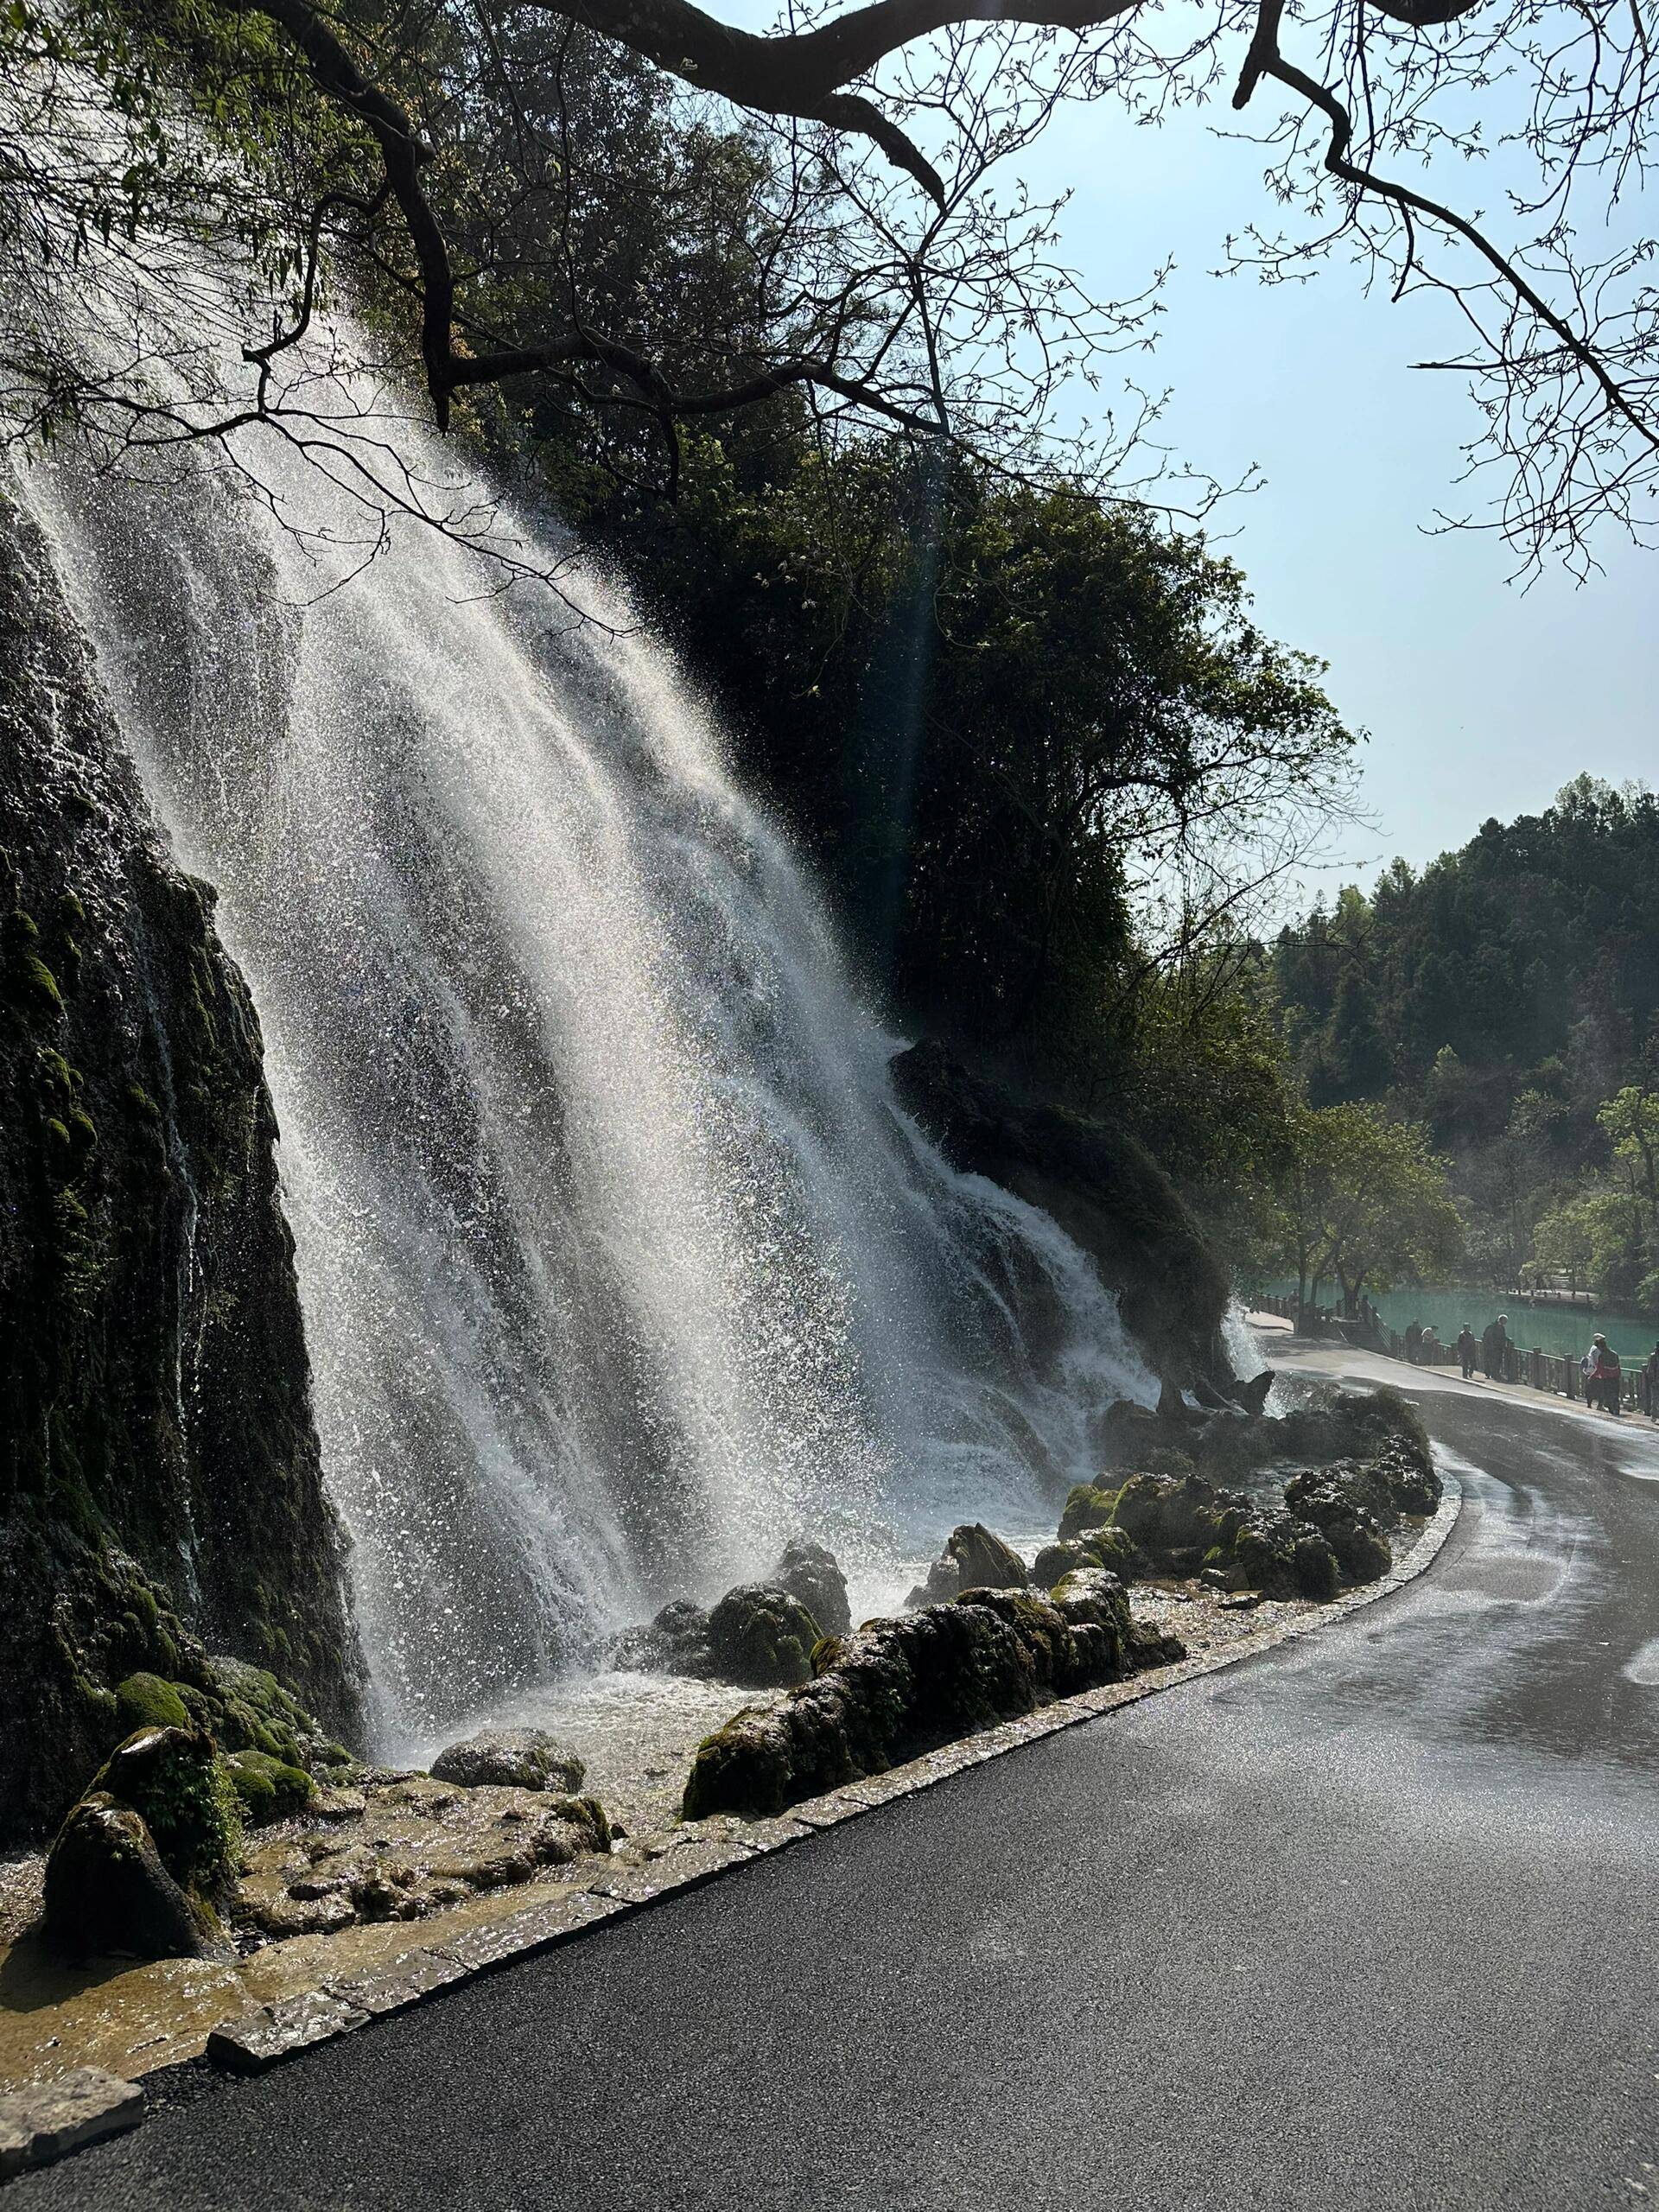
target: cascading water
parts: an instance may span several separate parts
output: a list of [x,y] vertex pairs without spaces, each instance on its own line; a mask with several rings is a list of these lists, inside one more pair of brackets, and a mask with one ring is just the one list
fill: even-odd
[[[612,588],[574,563],[558,595],[409,518],[392,517],[385,549],[353,576],[355,495],[271,432],[241,432],[240,461],[270,496],[188,459],[161,486],[38,468],[29,483],[146,778],[187,863],[220,887],[220,928],[249,976],[265,1029],[328,1478],[354,1542],[355,1596],[387,1744],[429,1745],[446,1723],[594,1655],[621,1619],[766,1570],[791,1534],[821,1535],[848,1560],[858,1595],[893,1599],[904,1567],[964,1514],[1034,1528],[1059,1483],[1087,1471],[1090,1415],[1153,1385],[1089,1262],[1045,1215],[948,1164],[898,1106],[887,1068],[894,1046],[858,1001],[820,899],[781,837],[731,784],[708,714]],[[437,482],[453,462],[419,432],[396,429],[406,465]],[[566,550],[519,524],[534,566]]]

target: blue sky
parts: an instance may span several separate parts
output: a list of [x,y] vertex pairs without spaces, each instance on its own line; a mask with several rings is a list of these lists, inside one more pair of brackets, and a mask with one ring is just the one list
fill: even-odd
[[1459,380],[1408,368],[1447,340],[1436,303],[1364,296],[1357,271],[1335,262],[1308,284],[1265,289],[1248,276],[1214,279],[1226,236],[1263,209],[1258,150],[1217,139],[1191,115],[1154,130],[1129,128],[1103,107],[1064,111],[1021,165],[1035,190],[1073,189],[1063,224],[1066,254],[1096,292],[1121,296],[1166,253],[1176,258],[1162,340],[1140,380],[1173,391],[1165,427],[1175,451],[1226,480],[1259,462],[1266,487],[1230,505],[1217,524],[1249,575],[1264,627],[1330,662],[1330,691],[1346,718],[1366,728],[1363,799],[1378,828],[1341,838],[1338,877],[1367,879],[1380,861],[1398,851],[1414,865],[1465,841],[1484,818],[1541,808],[1568,777],[1585,768],[1613,780],[1659,774],[1655,695],[1659,692],[1659,552],[1642,552],[1611,533],[1599,549],[1605,573],[1580,586],[1553,571],[1524,591],[1505,582],[1514,559],[1495,537],[1424,535],[1437,506],[1455,506],[1460,445],[1475,419]]
[[[1413,372],[1408,365],[1457,342],[1444,308],[1433,301],[1365,297],[1358,271],[1336,260],[1307,284],[1264,288],[1249,276],[1214,278],[1229,232],[1270,218],[1259,149],[1214,132],[1235,119],[1224,102],[1152,129],[1133,127],[1109,105],[1064,107],[1018,166],[1037,194],[1073,194],[1061,231],[1065,255],[1099,297],[1133,294],[1166,257],[1176,262],[1157,353],[1133,365],[1141,385],[1173,392],[1164,429],[1177,454],[1229,482],[1257,463],[1266,484],[1211,524],[1247,572],[1264,628],[1329,662],[1328,690],[1346,720],[1366,729],[1362,803],[1376,827],[1342,834],[1325,881],[1368,879],[1396,852],[1416,866],[1469,838],[1484,818],[1540,810],[1573,774],[1659,780],[1659,552],[1640,551],[1610,531],[1597,549],[1605,572],[1581,585],[1554,569],[1523,590],[1508,581],[1515,558],[1494,537],[1425,534],[1438,508],[1458,509],[1461,443],[1476,427],[1472,406],[1455,376]],[[775,0],[715,0],[723,19],[760,28],[774,17]],[[1489,214],[1499,199],[1490,169],[1472,188]],[[1255,101],[1268,120],[1270,84]],[[1080,391],[1079,416],[1100,404]]]

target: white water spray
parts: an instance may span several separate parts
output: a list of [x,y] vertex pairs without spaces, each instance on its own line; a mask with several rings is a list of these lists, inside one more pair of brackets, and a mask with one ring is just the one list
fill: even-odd
[[[359,515],[347,491],[269,431],[242,433],[241,462],[270,497],[190,459],[162,486],[37,470],[29,484],[148,783],[187,863],[220,887],[220,929],[248,974],[265,1031],[328,1480],[353,1541],[354,1592],[386,1740],[410,1741],[592,1655],[621,1619],[766,1570],[791,1534],[823,1536],[870,1589],[964,1515],[1035,1526],[1060,1484],[1090,1471],[1088,1424],[1111,1398],[1154,1389],[1089,1262],[1049,1219],[1001,1189],[955,1173],[897,1104],[887,1065],[895,1045],[860,1004],[820,899],[784,841],[731,783],[708,714],[613,591],[576,564],[563,587],[595,620],[583,626],[544,584],[501,582],[479,553],[397,516],[384,554],[342,582]],[[434,481],[452,465],[435,442],[400,427],[404,462]],[[533,566],[561,556],[520,524]]]

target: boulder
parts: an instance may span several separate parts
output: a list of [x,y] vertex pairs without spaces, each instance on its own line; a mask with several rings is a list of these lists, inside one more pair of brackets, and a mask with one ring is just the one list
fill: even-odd
[[139,1671],[125,1678],[116,1687],[115,1696],[118,1719],[124,1737],[146,1727],[189,1727],[192,1719],[179,1686],[151,1672]]
[[1188,1563],[1182,1554],[1193,1554],[1192,1566],[1215,1547],[1228,1548],[1249,1512],[1249,1501],[1238,1493],[1219,1489],[1195,1474],[1175,1475],[1146,1473],[1131,1476],[1117,1493],[1116,1524],[1125,1531],[1153,1565],[1182,1572]]
[[1363,1486],[1363,1470],[1352,1471],[1362,1481],[1344,1482],[1339,1468],[1320,1476],[1307,1473],[1294,1479],[1286,1489],[1287,1508],[1322,1533],[1334,1554],[1342,1573],[1351,1582],[1363,1583],[1376,1580],[1388,1572],[1392,1561],[1391,1548],[1376,1518],[1355,1493]]
[[931,1605],[950,1603],[961,1594],[963,1586],[961,1566],[957,1560],[948,1554],[933,1563],[923,1582],[912,1589],[904,1601],[904,1611],[912,1611]]
[[663,1607],[650,1623],[626,1629],[613,1640],[610,1654],[613,1664],[622,1669],[677,1674],[704,1679],[716,1672],[709,1639],[709,1611],[690,1600],[676,1600]]
[[130,1735],[110,1757],[93,1780],[90,1794],[104,1793],[139,1814],[168,1872],[176,1882],[201,1899],[213,1900],[229,1891],[239,1866],[241,1845],[239,1811],[232,1783],[212,1737],[199,1728],[149,1727]]
[[1116,1400],[1090,1426],[1090,1441],[1104,1465],[1116,1471],[1145,1465],[1150,1452],[1168,1440],[1167,1430],[1156,1411],[1126,1399]]
[[446,1748],[431,1764],[431,1777],[467,1789],[486,1785],[573,1794],[580,1790],[586,1771],[583,1759],[546,1732],[531,1727],[484,1731]]
[[43,1935],[54,1949],[73,1959],[120,1952],[142,1958],[213,1956],[221,1949],[211,1919],[200,1910],[167,1868],[143,1816],[105,1790],[94,1789],[73,1807],[51,1848],[45,1867]]
[[804,1605],[788,1591],[771,1583],[741,1586],[728,1592],[709,1613],[707,1637],[717,1678],[755,1688],[788,1688],[805,1682],[810,1675],[813,1649],[821,1639],[820,1624]]
[[1269,1368],[1264,1370],[1249,1382],[1243,1383],[1234,1394],[1236,1400],[1248,1414],[1259,1418],[1264,1414],[1266,1402],[1275,1378],[1275,1370]]
[[1091,1528],[1083,1535],[1047,1545],[1038,1554],[1032,1570],[1032,1584],[1039,1588],[1051,1590],[1065,1574],[1080,1568],[1102,1568],[1128,1581],[1141,1570],[1143,1563],[1140,1550],[1126,1530],[1111,1524]]
[[904,1618],[868,1622],[850,1637],[826,1639],[815,1656],[815,1678],[773,1707],[745,1708],[702,1745],[688,1781],[683,1810],[690,1820],[724,1811],[760,1817],[994,1723],[1030,1712],[1042,1700],[1119,1678],[1129,1663],[1130,1626],[1127,1602],[1115,1578],[1096,1568],[1071,1574],[1051,1599],[1022,1590],[973,1588],[955,1603],[931,1605]]
[[957,1561],[963,1591],[978,1588],[999,1589],[1027,1587],[1029,1577],[1024,1562],[1012,1547],[982,1523],[958,1525],[947,1540],[944,1556]]
[[237,1796],[245,1825],[256,1828],[308,1809],[317,1796],[317,1786],[308,1772],[261,1752],[249,1750],[231,1753],[225,1763]]
[[848,1634],[852,1624],[846,1578],[833,1552],[815,1542],[799,1539],[786,1545],[778,1566],[767,1580],[798,1600],[812,1616],[823,1634]]
[[1058,1527],[1058,1540],[1063,1543],[1111,1522],[1116,1510],[1117,1489],[1080,1483],[1070,1490]]
[[1230,1557],[1243,1573],[1244,1586],[1272,1598],[1300,1597],[1325,1600],[1335,1595],[1339,1580],[1338,1560],[1323,1533],[1285,1511],[1253,1514],[1235,1535]]

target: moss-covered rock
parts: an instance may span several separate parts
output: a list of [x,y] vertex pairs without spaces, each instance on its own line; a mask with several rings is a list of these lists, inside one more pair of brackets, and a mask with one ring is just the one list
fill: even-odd
[[1243,1575],[1244,1586],[1271,1598],[1304,1598],[1324,1600],[1335,1596],[1340,1580],[1336,1554],[1321,1532],[1287,1513],[1271,1510],[1252,1515],[1235,1535],[1230,1554]]
[[129,1676],[118,1685],[114,1694],[118,1722],[126,1733],[149,1727],[188,1728],[192,1719],[180,1687],[155,1674],[140,1670]]
[[[1044,1547],[1038,1554],[1032,1567],[1032,1582],[1039,1589],[1052,1589],[1064,1576],[1079,1568],[1102,1568],[1128,1582],[1144,1569],[1144,1557],[1127,1530],[1110,1523],[1090,1528],[1084,1533]],[[1107,1494],[1116,1502],[1116,1492]]]
[[701,1745],[687,1785],[683,1806],[688,1819],[724,1811],[761,1816],[995,1722],[1029,1712],[1042,1700],[1117,1678],[1128,1662],[1128,1605],[1114,1577],[1088,1569],[1048,1599],[1027,1591],[975,1589],[954,1603],[931,1605],[897,1619],[870,1621],[851,1637],[826,1639],[815,1657],[815,1678],[774,1707],[745,1708]]
[[756,1688],[790,1687],[807,1681],[811,1673],[811,1653],[823,1637],[820,1624],[797,1597],[774,1584],[741,1585],[728,1592],[709,1611],[708,1641],[716,1675],[736,1683]]
[[807,1609],[825,1635],[841,1635],[850,1631],[851,1619],[847,1580],[836,1555],[823,1545],[803,1540],[788,1543],[768,1582],[787,1592]]
[[194,1727],[154,1726],[139,1729],[117,1748],[92,1781],[92,1794],[105,1793],[140,1814],[169,1873],[182,1887],[209,1902],[227,1894],[240,1864],[242,1837],[238,1797],[226,1764],[209,1734]]
[[612,1663],[621,1669],[683,1675],[699,1679],[710,1677],[715,1670],[709,1638],[709,1614],[707,1609],[686,1599],[665,1605],[649,1623],[627,1627],[613,1638],[610,1652]]
[[1117,1488],[1082,1484],[1072,1486],[1068,1495],[1058,1528],[1058,1538],[1063,1543],[1111,1522],[1116,1509]]
[[225,1764],[236,1794],[245,1825],[254,1829],[306,1810],[315,1800],[317,1785],[307,1771],[257,1751],[245,1750],[230,1754]]
[[42,1931],[47,1943],[64,1955],[77,1959],[117,1952],[143,1958],[212,1955],[219,1947],[215,1925],[168,1870],[141,1815],[107,1791],[90,1792],[71,1809],[54,1844],[45,1869]]
[[946,1540],[945,1556],[957,1561],[962,1589],[1024,1589],[1029,1580],[1024,1562],[1012,1547],[982,1523],[959,1524]]

